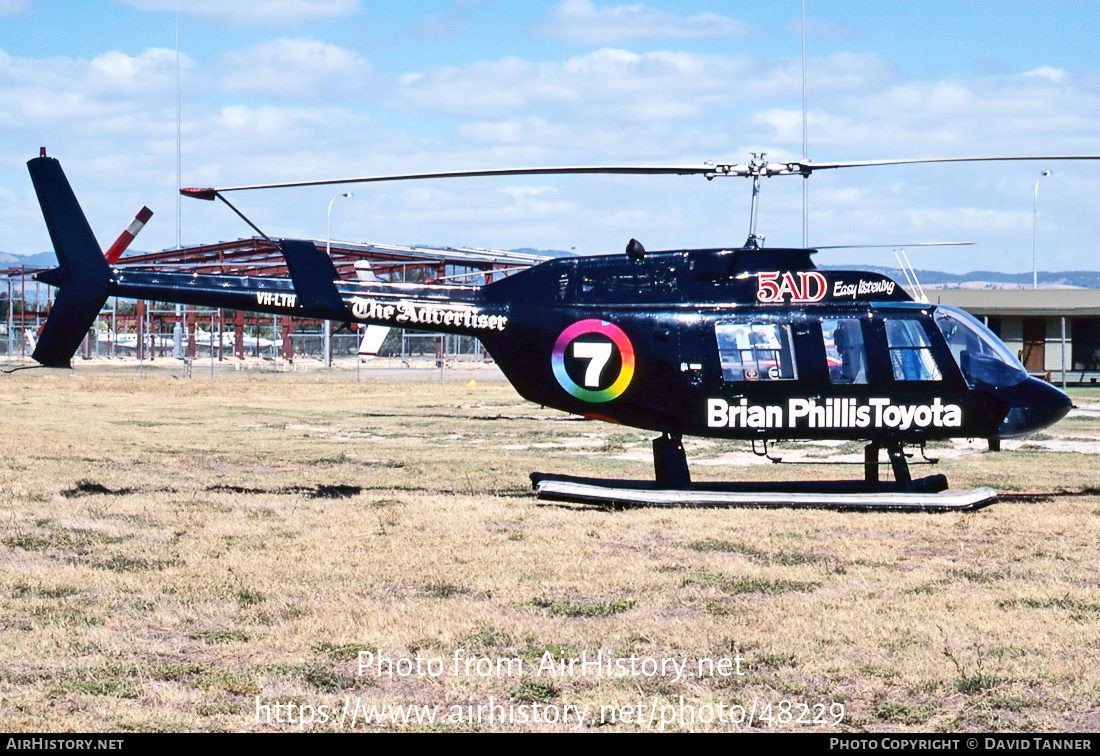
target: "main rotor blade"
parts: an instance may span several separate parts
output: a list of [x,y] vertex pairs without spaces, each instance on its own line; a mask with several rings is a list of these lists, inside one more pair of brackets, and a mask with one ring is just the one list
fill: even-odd
[[817,246],[813,248],[817,250],[836,249],[878,248],[905,248],[918,247],[941,246],[971,246],[977,244],[974,242],[922,242],[913,244],[875,244],[841,245]]
[[783,162],[765,162],[755,156],[752,161],[745,163],[707,163],[696,165],[657,165],[528,167],[415,173],[235,186],[219,188],[182,188],[179,193],[198,199],[214,200],[219,194],[234,191],[412,180],[471,177],[538,175],[603,174],[638,175],[702,175],[707,178],[789,175],[809,175],[813,170],[907,164],[965,162],[1022,161],[1100,160],[1100,155],[1056,155],[1052,156],[1004,156],[895,159],[859,161],[815,162],[806,159]]
[[931,163],[968,162],[1013,161],[1023,161],[1046,160],[1052,161],[1069,160],[1100,160],[1100,155],[1050,155],[1046,156],[996,156],[974,157],[925,158],[873,160],[864,161],[830,162],[799,161],[790,163],[793,166],[798,166],[808,172],[821,169],[826,169],[888,165]]
[[711,177],[719,175],[730,175],[733,170],[740,167],[729,164],[703,164],[699,165],[647,166],[583,166],[561,167],[534,167],[417,173],[265,184],[215,188],[193,188],[181,189],[181,193],[198,198],[213,199],[213,193],[262,189],[332,185],[337,184],[381,182],[443,178],[532,175],[603,174],[652,175],[695,175],[702,174]]

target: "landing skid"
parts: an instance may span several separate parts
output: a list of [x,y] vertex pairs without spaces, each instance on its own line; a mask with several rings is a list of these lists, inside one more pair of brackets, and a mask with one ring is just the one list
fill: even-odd
[[900,444],[889,445],[887,449],[895,480],[880,483],[878,473],[878,445],[870,443],[865,452],[865,481],[839,481],[783,483],[691,483],[680,437],[667,434],[653,440],[656,481],[629,481],[587,478],[539,473],[531,473],[532,484],[539,498],[554,501],[611,506],[803,508],[842,510],[892,511],[965,511],[978,509],[996,502],[996,492],[988,486],[961,492],[947,492],[947,479],[942,474],[912,479]]

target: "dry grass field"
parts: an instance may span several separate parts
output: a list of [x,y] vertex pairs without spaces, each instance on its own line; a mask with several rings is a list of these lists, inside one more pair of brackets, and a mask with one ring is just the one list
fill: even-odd
[[[10,731],[535,730],[1095,731],[1100,728],[1100,466],[1100,414],[1077,413],[1044,434],[992,455],[964,442],[934,449],[954,489],[990,484],[1004,495],[988,509],[968,514],[854,513],[782,510],[602,510],[540,503],[526,477],[533,470],[613,477],[650,476],[649,433],[569,417],[527,404],[502,381],[355,382],[353,373],[172,377],[166,373],[83,367],[75,373],[31,369],[0,379],[0,719]],[[688,449],[696,478],[724,479],[819,475],[817,471],[761,463],[740,444],[696,441]],[[788,445],[783,456],[858,457],[859,448]],[[1100,394],[1079,393],[1078,404],[1100,401]]]

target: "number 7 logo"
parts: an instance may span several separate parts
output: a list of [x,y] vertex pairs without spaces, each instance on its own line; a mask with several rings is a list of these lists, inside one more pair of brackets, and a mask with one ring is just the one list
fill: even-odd
[[584,385],[588,388],[598,388],[603,370],[612,356],[613,347],[611,343],[603,342],[590,342],[574,341],[573,346],[573,356],[578,359],[586,359],[590,360],[584,376]]
[[[556,379],[562,388],[576,398],[586,402],[599,403],[610,401],[620,396],[628,387],[633,377],[635,366],[635,356],[632,344],[622,329],[610,322],[598,319],[587,319],[575,323],[563,330],[554,343],[551,358],[551,366]],[[570,376],[565,364],[567,351],[572,344],[571,358],[578,360],[588,360],[583,379],[584,386],[578,385]],[[618,374],[606,389],[598,388],[607,382],[602,380],[605,369],[611,362],[617,349],[622,364]],[[589,334],[595,334],[609,340],[583,341],[578,339]]]

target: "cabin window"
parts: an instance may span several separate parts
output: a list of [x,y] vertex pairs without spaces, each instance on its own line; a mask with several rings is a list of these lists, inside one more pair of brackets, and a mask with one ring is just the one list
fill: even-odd
[[867,384],[867,362],[860,320],[856,318],[842,318],[840,319],[822,319],[821,326],[830,379],[833,384]]
[[1072,338],[1072,369],[1079,371],[1093,371],[1100,370],[1100,319],[1090,317],[1088,318],[1073,318],[1070,323]]
[[566,299],[568,295],[569,285],[569,271],[563,271],[560,275],[558,285],[559,286],[557,298],[560,300]]
[[895,380],[902,381],[937,381],[943,378],[932,355],[930,343],[919,320],[915,319],[886,319],[885,323],[890,359]]
[[728,381],[793,380],[798,377],[793,354],[790,326],[785,324],[730,322],[720,322],[715,325],[716,336],[724,379]]
[[677,280],[674,270],[667,269],[655,271],[651,270],[633,271],[612,274],[608,277],[607,286],[610,291],[620,292],[631,295],[667,294],[675,291]]
[[1026,371],[1007,347],[987,328],[972,316],[959,309],[941,305],[935,311],[935,321],[964,377],[970,386],[1005,386],[1014,385],[1026,379]]

